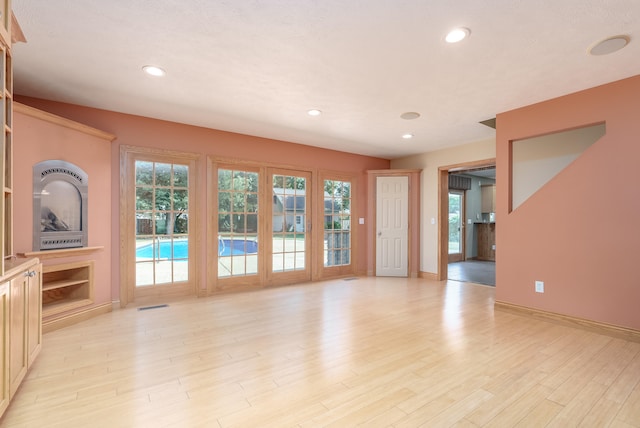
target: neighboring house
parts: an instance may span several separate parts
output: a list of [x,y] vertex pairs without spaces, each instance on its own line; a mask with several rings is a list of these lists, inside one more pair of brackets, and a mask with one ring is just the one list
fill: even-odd
[[[304,232],[306,221],[306,194],[305,190],[293,189],[273,188],[273,232],[289,231],[294,232]],[[332,199],[330,194],[324,191],[324,211],[325,215],[324,224],[326,229],[328,224],[334,225],[338,223],[341,229],[350,229],[350,220],[345,220],[341,221],[341,216],[333,214],[341,212],[339,206],[334,207],[333,202],[339,202]]]
[[277,188],[273,188],[273,205],[272,214],[273,212],[272,227],[274,232],[281,232],[285,231],[298,232],[304,232],[306,216],[305,208],[306,202],[306,195],[304,190]]

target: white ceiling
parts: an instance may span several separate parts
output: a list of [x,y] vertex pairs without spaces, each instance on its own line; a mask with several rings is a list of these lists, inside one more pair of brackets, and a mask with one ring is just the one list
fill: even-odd
[[[477,123],[505,111],[605,83],[640,74],[640,0],[144,0],[14,0],[13,10],[28,42],[14,45],[15,93],[54,100],[390,159],[493,137],[496,131]],[[608,56],[587,56],[587,49],[596,42],[621,33],[631,36],[630,45]],[[444,36],[453,26],[469,27],[472,36],[455,46],[444,42]],[[142,65],[161,65],[168,73],[161,79],[142,74]],[[421,118],[409,121],[400,118],[401,113],[410,111],[421,112]],[[312,108],[323,110],[323,116],[312,118],[305,113]],[[402,140],[401,135],[408,132],[416,136],[411,140]]]

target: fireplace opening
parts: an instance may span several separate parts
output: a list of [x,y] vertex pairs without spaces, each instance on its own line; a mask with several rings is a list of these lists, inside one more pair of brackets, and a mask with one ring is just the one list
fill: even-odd
[[33,166],[33,251],[82,247],[87,247],[87,212],[88,176],[81,168],[69,162],[58,160],[47,160]]

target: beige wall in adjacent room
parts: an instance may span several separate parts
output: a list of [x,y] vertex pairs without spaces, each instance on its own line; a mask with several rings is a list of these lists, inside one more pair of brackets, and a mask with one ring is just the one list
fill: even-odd
[[[420,237],[420,271],[437,275],[438,264],[438,172],[440,167],[495,158],[495,140],[490,139],[477,142],[403,158],[391,160],[391,168],[406,169],[422,169],[421,184]],[[430,223],[433,218],[436,224]]]
[[523,202],[579,156],[584,151],[605,134],[606,128],[603,123],[593,126],[521,140],[513,141],[512,157],[513,161],[512,184],[512,209],[516,209]]

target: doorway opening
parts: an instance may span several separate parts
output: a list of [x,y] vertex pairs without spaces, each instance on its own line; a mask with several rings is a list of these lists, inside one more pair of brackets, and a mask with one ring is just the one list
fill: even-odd
[[482,161],[459,164],[440,168],[439,175],[440,202],[439,213],[439,259],[438,279],[463,281],[495,286],[495,231],[496,227],[495,206],[495,158]]

